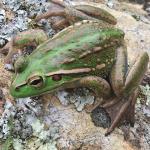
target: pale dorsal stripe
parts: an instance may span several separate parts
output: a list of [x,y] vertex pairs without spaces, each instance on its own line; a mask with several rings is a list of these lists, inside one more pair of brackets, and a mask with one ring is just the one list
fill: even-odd
[[61,70],[53,72],[47,73],[46,76],[50,76],[58,74],[72,74],[85,73],[91,72],[93,70],[90,68],[79,68],[77,69],[65,70]]

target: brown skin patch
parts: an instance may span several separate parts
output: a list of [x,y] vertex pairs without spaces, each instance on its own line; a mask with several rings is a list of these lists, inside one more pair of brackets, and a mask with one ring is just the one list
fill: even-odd
[[97,47],[93,48],[94,53],[95,52],[99,52],[98,51],[102,50],[102,47]]
[[85,52],[79,56],[79,58],[83,58],[87,56],[87,55],[93,53],[90,51],[86,51],[88,52]]
[[76,68],[78,69],[66,70],[61,70],[54,72],[47,73],[46,76],[51,76],[57,74],[73,74],[84,73],[88,72],[87,73],[92,71],[92,69],[90,68]]
[[99,64],[101,65],[97,65],[96,68],[96,69],[100,69],[99,70],[105,67],[107,65],[103,64]]
[[71,58],[69,59],[65,59],[62,63],[62,64],[66,64],[71,63],[75,61],[75,58]]

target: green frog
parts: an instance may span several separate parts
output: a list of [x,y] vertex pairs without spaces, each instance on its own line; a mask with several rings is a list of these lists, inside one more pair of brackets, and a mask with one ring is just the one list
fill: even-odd
[[[98,106],[105,108],[109,114],[111,119],[111,124],[106,133],[106,136],[113,131],[115,127],[119,124],[121,120],[128,120],[132,126],[134,122],[134,109],[139,85],[147,69],[149,58],[148,54],[145,52],[140,53],[133,66],[129,70],[128,66],[126,46],[124,40],[124,32],[112,26],[116,20],[111,14],[107,13],[101,14],[102,9],[91,6],[81,5],[80,10],[73,8],[73,11],[77,10],[71,18],[76,21],[75,17],[83,20],[74,24],[64,29],[58,33],[52,38],[49,40],[41,30],[35,30],[26,31],[18,36],[15,37],[13,41],[15,48],[21,47],[33,42],[37,44],[38,46],[33,52],[32,54],[26,57],[20,57],[15,64],[15,75],[10,88],[11,95],[17,98],[34,96],[69,88],[87,87],[88,88],[95,93],[96,100],[89,110],[90,112]],[[105,21],[105,18],[110,18],[114,21],[105,22],[99,21],[100,18]],[[82,17],[78,17],[81,11]],[[96,9],[95,13],[91,13]],[[88,21],[83,18],[87,19],[88,15]],[[104,16],[106,17],[99,17]]]

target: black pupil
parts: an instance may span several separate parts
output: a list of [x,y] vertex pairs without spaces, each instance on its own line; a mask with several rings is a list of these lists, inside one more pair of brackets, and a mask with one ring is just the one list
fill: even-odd
[[62,78],[62,76],[60,75],[53,75],[52,78],[52,80],[56,81],[60,81]]
[[37,79],[35,80],[34,80],[30,83],[33,85],[37,85],[41,83],[42,79]]

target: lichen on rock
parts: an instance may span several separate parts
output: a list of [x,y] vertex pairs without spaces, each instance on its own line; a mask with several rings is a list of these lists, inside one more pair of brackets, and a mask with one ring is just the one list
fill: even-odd
[[[106,130],[100,127],[96,127],[92,122],[90,114],[85,112],[85,105],[94,103],[94,96],[86,89],[79,89],[70,91],[61,91],[56,94],[60,100],[60,104],[55,102],[48,104],[46,112],[43,108],[43,102],[41,97],[19,99],[13,104],[5,94],[9,93],[8,89],[10,82],[10,76],[7,75],[3,68],[3,61],[0,65],[1,73],[0,83],[6,97],[6,102],[4,107],[4,111],[0,119],[0,141],[6,141],[6,147],[11,145],[17,150],[34,150],[36,149],[41,150],[72,149],[98,149],[117,149],[121,150],[128,149],[137,149],[139,146],[142,149],[150,149],[149,136],[150,138],[149,115],[149,99],[146,103],[146,107],[139,102],[136,106],[136,121],[135,126],[128,131],[125,125],[126,130],[121,130],[123,126],[116,130],[108,137],[103,137]],[[130,4],[121,3],[117,1],[113,1],[107,5],[101,5],[115,16],[118,20],[117,27],[121,29],[125,32],[125,38],[128,48],[130,62],[133,58],[137,58],[135,54],[142,50],[146,50],[150,54],[150,30],[149,21],[142,19],[146,17],[142,9],[142,6]],[[0,43],[1,47],[5,43],[10,40],[11,36],[16,34],[17,32],[25,30],[28,28],[28,23],[32,20],[28,17],[32,17],[38,14],[44,12],[48,9],[50,4],[45,0],[20,0],[22,1],[14,0],[2,0],[4,8],[0,9]],[[51,36],[54,33],[47,20],[42,20],[40,23],[45,26],[45,31],[49,31],[46,33]],[[13,12],[12,13],[13,18],[7,18],[7,11]],[[92,5],[100,6],[101,4],[96,3]],[[48,101],[52,101],[52,98],[47,98]],[[4,56],[0,56],[1,61]],[[123,140],[127,136],[127,141]],[[12,125],[10,127],[10,120]],[[68,1],[73,4],[72,2]]]

